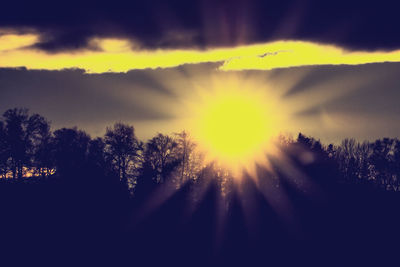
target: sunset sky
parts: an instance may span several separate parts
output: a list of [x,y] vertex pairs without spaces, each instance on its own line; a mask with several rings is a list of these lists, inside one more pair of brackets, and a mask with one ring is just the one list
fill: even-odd
[[353,137],[361,140],[400,136],[400,40],[398,14],[400,4],[393,1],[380,1],[374,4],[358,1],[318,1],[314,0],[270,1],[168,1],[156,0],[124,2],[117,0],[105,4],[94,1],[10,1],[2,4],[0,15],[0,113],[12,107],[25,107],[48,118],[54,128],[78,126],[94,136],[103,135],[106,127],[117,121],[133,124],[140,139],[147,139],[158,132],[169,133],[196,127],[196,112],[207,107],[216,95],[228,95],[239,90],[242,95],[257,99],[264,105],[275,131],[296,134],[300,131],[327,142],[337,142],[346,137]]

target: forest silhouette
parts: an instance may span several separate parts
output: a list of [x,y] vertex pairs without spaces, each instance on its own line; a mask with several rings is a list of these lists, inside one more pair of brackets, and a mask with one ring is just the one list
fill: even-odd
[[31,113],[26,109],[17,108],[7,110],[0,121],[0,196],[3,255],[16,264],[21,263],[32,265],[49,264],[56,266],[117,266],[121,265],[146,266],[341,266],[384,265],[397,260],[397,245],[400,235],[399,197],[400,183],[400,141],[396,138],[383,138],[373,142],[345,139],[339,145],[323,144],[318,140],[300,133],[296,139],[282,136],[276,139],[276,145],[283,156],[266,155],[271,166],[256,165],[256,176],[244,171],[240,180],[215,161],[204,161],[204,155],[196,150],[196,144],[187,132],[166,135],[160,133],[144,143],[138,139],[133,126],[119,122],[107,128],[104,137],[91,138],[85,131],[74,128],[63,128],[52,131],[49,122],[40,115]]

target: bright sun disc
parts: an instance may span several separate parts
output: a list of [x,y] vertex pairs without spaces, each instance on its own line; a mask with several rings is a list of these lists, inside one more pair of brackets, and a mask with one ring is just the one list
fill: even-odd
[[196,122],[197,126],[196,133],[197,138],[203,148],[207,153],[210,160],[216,160],[235,169],[246,167],[265,156],[265,152],[270,143],[271,138],[278,132],[277,118],[274,113],[271,106],[269,106],[264,96],[251,91],[238,89],[236,90],[222,90],[213,95],[208,95],[200,109]]
[[237,96],[228,96],[212,104],[206,111],[202,120],[201,125],[204,137],[212,148],[227,157],[240,157],[251,152],[262,144],[268,130],[266,123],[266,116],[264,116],[262,109],[249,99],[244,99]]

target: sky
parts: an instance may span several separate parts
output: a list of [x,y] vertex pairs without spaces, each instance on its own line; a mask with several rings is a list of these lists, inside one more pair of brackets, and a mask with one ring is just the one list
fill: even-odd
[[267,105],[274,105],[273,114],[285,115],[285,121],[279,124],[280,131],[295,134],[301,131],[327,142],[336,142],[347,137],[361,140],[400,136],[399,116],[400,112],[400,38],[398,26],[398,12],[400,4],[395,1],[317,1],[313,0],[271,1],[178,1],[174,0],[122,1],[117,0],[103,4],[97,1],[8,1],[2,4],[0,19],[0,113],[12,107],[25,107],[48,118],[54,128],[78,126],[94,136],[101,136],[107,127],[118,121],[134,124],[138,137],[145,140],[158,132],[170,133],[185,129],[191,119],[192,107],[200,104],[202,92],[221,90],[229,94],[229,88],[236,87],[249,91],[263,91]]

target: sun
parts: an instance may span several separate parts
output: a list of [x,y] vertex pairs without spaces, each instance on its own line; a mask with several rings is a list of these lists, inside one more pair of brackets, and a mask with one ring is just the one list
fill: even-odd
[[273,102],[266,95],[264,90],[259,90],[255,87],[244,87],[239,83],[220,83],[221,89],[216,89],[202,95],[202,102],[198,104],[196,117],[193,122],[195,126],[194,135],[201,147],[206,153],[209,160],[215,160],[234,169],[240,169],[263,159],[267,150],[271,147],[271,139],[280,132],[280,118]]
[[232,158],[239,158],[251,153],[260,146],[269,134],[269,128],[273,126],[268,124],[268,118],[263,109],[252,99],[238,95],[228,95],[220,99],[215,99],[205,111],[203,116],[199,122],[203,137],[210,147],[215,152],[220,154],[220,156]]

